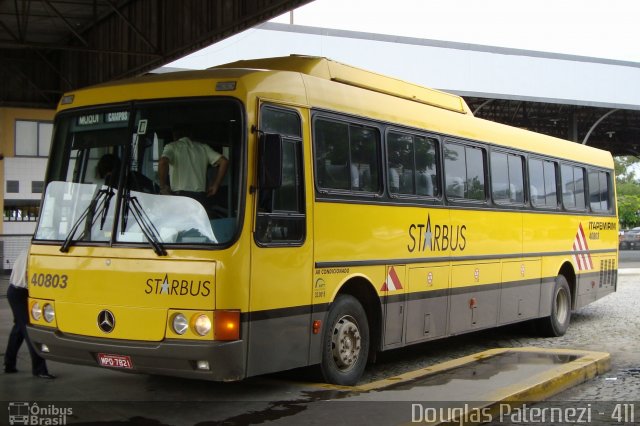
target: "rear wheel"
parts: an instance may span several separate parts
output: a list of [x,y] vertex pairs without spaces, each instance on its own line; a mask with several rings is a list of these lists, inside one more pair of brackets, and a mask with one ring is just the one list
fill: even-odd
[[568,328],[571,316],[571,292],[565,275],[558,275],[556,278],[551,304],[551,316],[540,319],[538,324],[540,332],[545,336],[556,337],[564,335]]
[[350,295],[341,295],[333,302],[327,318],[323,336],[321,371],[324,378],[328,383],[340,385],[355,385],[360,378],[366,365],[369,349],[369,329],[366,314],[360,302],[354,297]]

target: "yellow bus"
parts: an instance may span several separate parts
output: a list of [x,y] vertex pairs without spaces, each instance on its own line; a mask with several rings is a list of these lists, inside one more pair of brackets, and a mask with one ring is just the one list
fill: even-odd
[[[520,321],[535,321],[544,335],[565,334],[573,311],[617,289],[617,230],[613,162],[607,152],[473,117],[464,99],[322,58],[295,56],[242,61],[206,70],[144,76],[73,91],[60,99],[39,221],[29,253],[30,335],[38,351],[47,359],[129,371],[225,381],[304,366],[319,365],[326,382],[353,385],[377,352]],[[161,193],[158,166],[177,126],[190,128],[189,139],[206,144],[228,159],[228,168],[216,195],[199,198],[177,192]],[[206,173],[209,180],[219,172],[210,166]],[[105,178],[105,157],[112,177]]]

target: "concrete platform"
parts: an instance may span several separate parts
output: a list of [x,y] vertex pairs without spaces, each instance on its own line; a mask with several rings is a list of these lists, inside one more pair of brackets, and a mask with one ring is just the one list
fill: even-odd
[[609,353],[577,350],[557,349],[546,349],[531,347],[493,349],[397,376],[363,385],[349,388],[355,391],[364,392],[386,389],[385,400],[389,400],[389,392],[399,392],[403,398],[410,396],[409,400],[427,396],[432,400],[450,401],[513,400],[538,400],[545,399],[565,389],[585,381],[609,370],[610,366],[610,358]]
[[552,350],[529,347],[494,349],[364,385],[347,387],[319,384],[308,384],[319,391],[304,391],[308,401],[302,406],[299,401],[277,402],[262,411],[248,411],[245,415],[225,420],[249,424],[262,423],[268,420],[269,424],[366,425],[444,424],[467,425],[488,423],[495,424],[573,424],[591,419],[598,408],[587,404],[554,402],[538,408],[535,403],[606,372],[610,367],[609,353],[574,350]]
[[[514,416],[522,416],[528,409],[531,416],[531,404],[543,400],[604,373],[610,369],[610,357],[609,353],[577,350],[545,349],[526,347],[494,349],[357,387],[340,387],[344,391],[360,394],[344,398],[348,401],[411,402],[411,408],[398,412],[396,406],[393,415],[387,410],[382,417],[376,416],[377,421],[385,418],[383,424],[421,423],[426,424],[479,424],[489,422],[504,423]],[[578,411],[569,415],[579,416],[581,408],[573,404],[568,409]],[[591,408],[585,405],[584,414]],[[323,384],[324,389],[333,387]],[[546,407],[549,416],[551,407]],[[556,416],[565,414],[558,411]],[[567,409],[558,406],[557,410]]]

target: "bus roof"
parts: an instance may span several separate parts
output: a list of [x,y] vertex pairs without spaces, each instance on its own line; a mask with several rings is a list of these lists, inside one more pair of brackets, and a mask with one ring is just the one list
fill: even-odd
[[411,83],[341,63],[327,58],[301,55],[292,55],[287,57],[279,57],[248,60],[243,60],[214,67],[212,69],[228,68],[259,69],[290,71],[296,72],[361,88],[437,107],[464,114],[472,114],[464,99],[459,96],[424,87]]
[[[269,93],[269,97],[275,96],[302,105],[339,111],[439,133],[537,153],[544,152],[548,155],[613,168],[612,156],[604,151],[562,139],[474,117],[469,108],[461,97],[364,70],[321,57],[290,55],[292,56],[238,61],[204,70],[186,71],[149,75],[111,82],[70,92],[62,98],[58,110],[127,101],[133,99],[150,99],[199,96],[216,93],[232,93],[217,91],[217,82],[237,81],[236,92]],[[65,103],[67,96],[72,101]]]

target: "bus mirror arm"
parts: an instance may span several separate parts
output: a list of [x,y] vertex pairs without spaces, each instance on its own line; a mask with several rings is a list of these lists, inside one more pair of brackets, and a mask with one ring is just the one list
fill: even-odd
[[282,136],[278,134],[261,133],[258,140],[258,188],[263,189],[277,189],[281,187],[282,183],[283,149],[283,145]]

